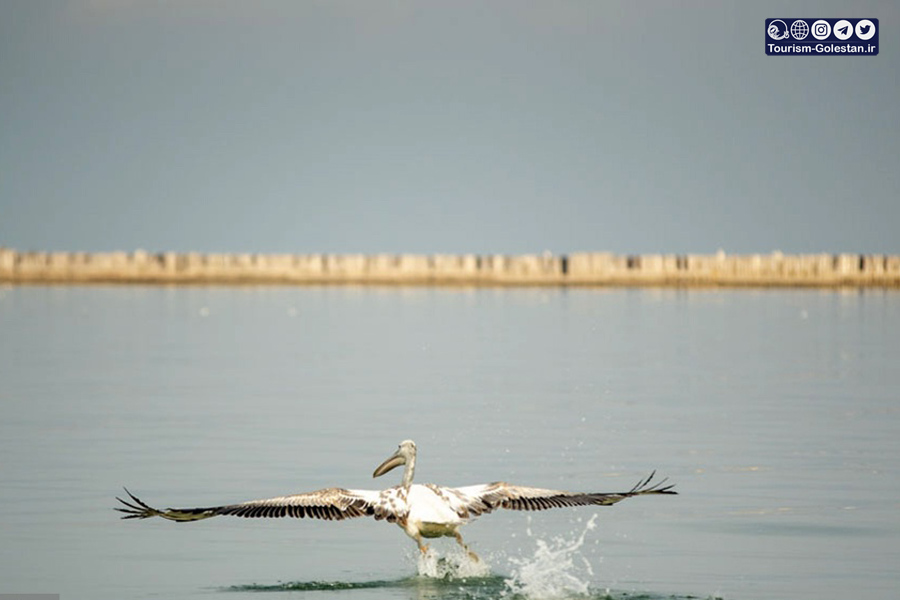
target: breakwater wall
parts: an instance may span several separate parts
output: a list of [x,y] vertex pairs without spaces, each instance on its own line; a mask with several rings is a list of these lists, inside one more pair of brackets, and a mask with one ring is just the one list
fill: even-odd
[[726,255],[723,251],[713,255],[621,255],[587,252],[564,255],[471,255],[251,254],[149,253],[144,251],[99,253],[21,252],[0,247],[0,283],[175,283],[234,284],[265,283],[325,284],[494,285],[753,286],[815,286],[900,287],[900,255],[819,254],[807,255],[762,254]]

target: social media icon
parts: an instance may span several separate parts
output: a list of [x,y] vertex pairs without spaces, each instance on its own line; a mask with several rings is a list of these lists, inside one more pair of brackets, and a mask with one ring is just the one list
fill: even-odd
[[823,40],[829,37],[831,33],[831,28],[830,24],[826,21],[821,19],[814,22],[811,28],[811,32],[814,37],[819,40]]
[[843,41],[849,39],[853,35],[854,31],[853,25],[847,20],[841,20],[834,24],[833,29],[834,34],[839,40]]
[[790,32],[794,39],[801,41],[805,39],[808,35],[810,31],[808,24],[803,19],[798,19],[793,21],[790,27]]
[[772,39],[778,41],[788,38],[790,34],[788,30],[788,26],[781,20],[776,19],[770,22],[767,31],[768,36]]
[[858,38],[862,40],[869,40],[875,35],[876,29],[874,23],[867,19],[862,19],[856,24],[855,31]]

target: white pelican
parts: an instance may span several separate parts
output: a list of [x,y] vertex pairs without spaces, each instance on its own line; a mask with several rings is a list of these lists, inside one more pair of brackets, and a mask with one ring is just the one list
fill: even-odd
[[671,485],[665,485],[665,480],[650,485],[655,472],[626,492],[612,493],[583,493],[517,486],[502,482],[453,488],[427,484],[413,484],[416,454],[416,445],[411,439],[400,443],[398,450],[375,469],[372,477],[378,477],[401,465],[405,465],[401,484],[381,491],[328,488],[312,492],[212,507],[158,510],[149,506],[125,489],[132,502],[116,497],[126,507],[115,509],[126,514],[122,519],[139,519],[158,517],[179,522],[196,521],[220,515],[230,515],[251,518],[303,517],[336,520],[367,516],[397,524],[415,541],[424,555],[428,549],[422,538],[453,537],[477,561],[477,557],[468,549],[459,532],[459,527],[480,515],[501,508],[528,511],[570,506],[611,505],[629,497],[653,494],[676,494]]

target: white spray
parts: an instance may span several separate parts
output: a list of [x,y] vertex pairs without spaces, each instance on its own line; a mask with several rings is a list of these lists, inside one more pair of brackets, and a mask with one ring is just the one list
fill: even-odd
[[[585,528],[576,539],[556,538],[549,543],[540,539],[536,540],[536,548],[533,556],[529,558],[520,558],[510,557],[509,561],[513,566],[512,574],[506,581],[509,592],[529,598],[553,599],[589,594],[589,580],[594,575],[589,561],[578,552],[584,544],[587,533],[595,528],[595,521],[598,515],[593,515],[586,524]],[[527,533],[531,536],[530,528]]]

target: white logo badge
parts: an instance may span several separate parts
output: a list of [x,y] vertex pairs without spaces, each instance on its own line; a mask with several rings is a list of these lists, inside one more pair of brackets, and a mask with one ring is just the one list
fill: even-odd
[[781,20],[772,20],[769,25],[767,31],[768,36],[772,39],[778,41],[788,38],[790,34],[787,25]]
[[856,24],[855,31],[858,38],[862,40],[869,40],[875,35],[876,29],[874,23],[867,19],[862,19]]
[[854,31],[853,26],[848,20],[839,20],[833,27],[834,34],[839,40],[844,41],[848,39],[852,36]]
[[796,40],[801,41],[805,39],[809,35],[810,29],[806,21],[798,19],[793,22],[790,27],[790,33]]
[[814,22],[812,26],[811,31],[812,35],[818,40],[823,40],[829,37],[831,33],[831,28],[830,24],[826,21],[821,19]]

